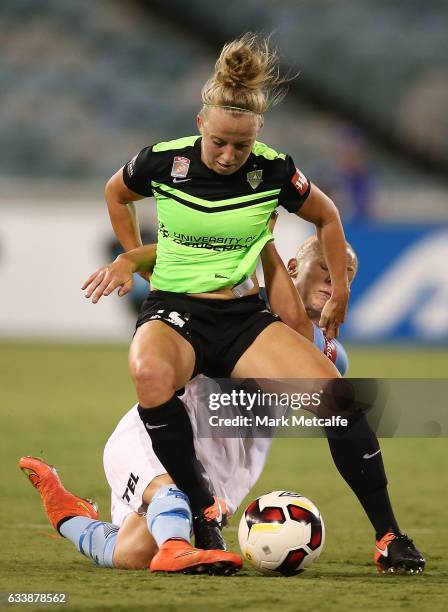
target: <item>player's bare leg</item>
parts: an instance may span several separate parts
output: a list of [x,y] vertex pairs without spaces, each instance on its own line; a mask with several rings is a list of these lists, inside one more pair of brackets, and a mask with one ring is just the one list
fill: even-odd
[[198,545],[202,548],[226,549],[219,528],[224,523],[226,511],[221,502],[213,497],[205,480],[195,454],[191,424],[182,402],[174,391],[183,387],[193,374],[195,363],[195,353],[190,343],[173,329],[162,321],[150,321],[139,327],[132,342],[129,355],[130,369],[139,400],[138,412],[151,439],[153,450],[178,487],[187,494],[192,508]]
[[281,322],[274,322],[263,330],[237,362],[231,375],[234,378],[309,379],[327,379],[338,378],[339,374],[334,366],[317,347]]
[[133,512],[125,517],[117,536],[116,546],[113,557],[113,567],[119,569],[128,569],[132,570],[149,568],[151,561],[158,550],[157,544],[148,529],[146,517]]
[[182,388],[191,377],[193,373],[195,362],[195,353],[190,343],[173,329],[161,321],[150,321],[139,327],[136,332],[130,347],[129,356],[129,364],[131,376],[135,386],[140,406],[147,408],[153,408],[167,402],[173,395],[176,390]]

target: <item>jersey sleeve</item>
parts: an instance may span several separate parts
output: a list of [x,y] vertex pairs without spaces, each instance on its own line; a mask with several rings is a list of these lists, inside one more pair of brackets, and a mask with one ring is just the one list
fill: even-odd
[[321,328],[320,328],[315,324],[313,323],[314,336],[313,337],[313,342],[316,346],[321,352],[325,352],[325,337],[323,332]]
[[151,181],[153,177],[153,156],[152,147],[146,147],[124,165],[123,170],[123,180],[126,186],[131,190],[143,196],[151,196],[152,194]]
[[335,365],[338,370],[343,377],[346,373],[349,366],[349,362],[347,354],[344,347],[338,340],[334,340],[333,342],[336,348],[336,358]]
[[292,213],[297,213],[309,195],[311,188],[311,184],[307,177],[296,167],[291,157],[288,154],[285,159],[285,179],[279,195],[279,205],[282,205],[287,210]]
[[337,339],[330,340],[326,337],[322,329],[313,323],[314,333],[313,341],[317,348],[325,354],[335,365],[342,376],[344,376],[348,369],[348,356],[342,344]]

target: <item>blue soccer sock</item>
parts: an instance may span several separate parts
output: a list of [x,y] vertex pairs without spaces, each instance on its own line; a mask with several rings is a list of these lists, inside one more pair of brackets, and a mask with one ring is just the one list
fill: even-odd
[[76,516],[66,521],[60,526],[59,530],[61,534],[72,542],[82,554],[90,558],[99,566],[110,568],[114,568],[112,560],[119,528],[113,524],[92,519],[86,517]]
[[192,523],[192,515],[187,495],[179,490],[174,484],[162,486],[157,492],[148,507],[147,514],[147,521],[148,527],[156,542],[159,547],[168,539],[183,539],[189,542]]

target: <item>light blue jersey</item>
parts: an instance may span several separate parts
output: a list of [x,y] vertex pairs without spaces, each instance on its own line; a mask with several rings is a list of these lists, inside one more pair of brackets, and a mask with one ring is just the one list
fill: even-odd
[[348,371],[348,356],[342,344],[337,339],[330,340],[325,336],[323,330],[313,323],[314,333],[313,341],[317,348],[323,352],[335,365],[342,376]]

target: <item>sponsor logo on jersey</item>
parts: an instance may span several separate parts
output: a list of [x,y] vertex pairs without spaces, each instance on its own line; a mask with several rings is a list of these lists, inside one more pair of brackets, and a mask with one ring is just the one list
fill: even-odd
[[159,221],[159,229],[158,227],[159,232],[163,238],[169,238],[170,235],[168,230],[163,222]]
[[292,183],[302,197],[305,194],[309,186],[308,180],[302,172],[296,167],[296,171],[291,180]]
[[129,504],[130,500],[130,494],[134,495],[135,493],[135,489],[136,485],[139,480],[139,476],[134,475],[131,471],[125,491],[123,495],[122,494],[122,499],[125,499]]
[[247,173],[247,180],[250,185],[254,190],[261,184],[262,180],[262,176],[263,170],[261,169],[262,170],[257,170],[251,171]]
[[175,156],[173,162],[171,173],[171,176],[175,178],[181,178],[181,179],[186,177],[188,173],[190,164],[190,159],[180,156]]
[[130,178],[131,177],[132,177],[134,173],[135,169],[135,164],[138,154],[137,154],[129,161],[127,165],[127,170]]

